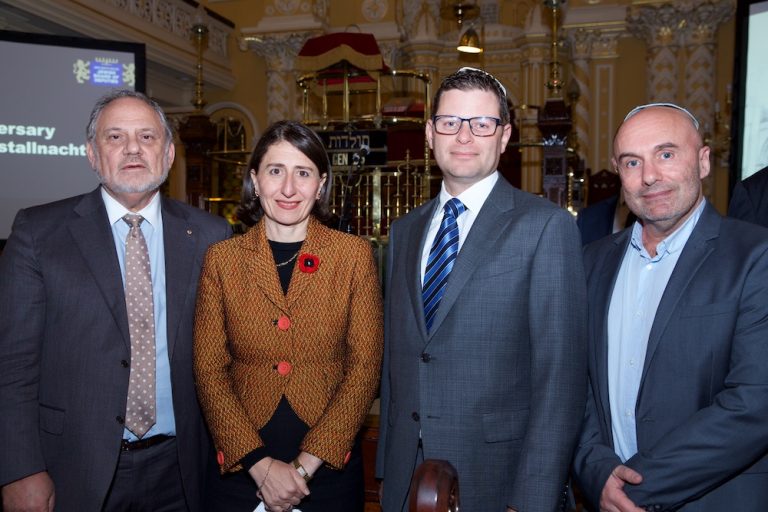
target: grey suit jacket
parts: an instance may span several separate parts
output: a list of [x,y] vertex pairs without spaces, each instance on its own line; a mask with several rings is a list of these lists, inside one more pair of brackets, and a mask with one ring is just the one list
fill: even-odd
[[[0,454],[0,486],[47,469],[55,485],[57,511],[100,510],[116,468],[122,434],[129,375],[130,345],[122,279],[113,238],[99,189],[88,194],[20,211],[0,261]],[[225,221],[178,202],[162,199],[162,209],[166,272],[167,330],[179,459],[189,509],[199,509],[203,469],[207,451],[207,439],[195,392],[192,369],[192,332],[197,283],[202,259],[209,244],[228,236],[230,229]]]
[[585,282],[581,262],[580,239],[574,220],[564,211],[545,200],[517,190],[500,178],[478,215],[457,258],[430,334],[425,329],[420,280],[420,259],[431,217],[438,205],[437,198],[392,224],[385,308],[385,349],[382,382],[382,406],[376,476],[384,479],[383,511],[400,512],[407,497],[421,432],[424,458],[446,459],[458,469],[462,510],[500,512],[511,506],[526,512],[555,511],[560,505],[585,400]]
[[[638,505],[653,510],[707,511],[730,510],[742,512],[765,511],[768,503],[768,319],[768,230],[721,216],[708,203],[683,250],[662,297],[648,341],[647,351],[636,409],[638,453],[625,463],[639,472],[644,479],[641,485],[624,487],[629,497]],[[589,320],[589,392],[584,426],[575,459],[575,474],[589,501],[597,508],[600,493],[612,469],[621,462],[613,451],[607,375],[607,316],[614,283],[632,232],[628,229],[586,247],[585,254],[590,309]]]

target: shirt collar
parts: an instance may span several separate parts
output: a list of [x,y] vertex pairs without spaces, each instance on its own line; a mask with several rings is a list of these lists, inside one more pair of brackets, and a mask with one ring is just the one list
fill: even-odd
[[[499,178],[498,171],[494,171],[492,174],[484,178],[471,186],[456,197],[464,204],[467,209],[477,215]],[[441,212],[446,202],[453,197],[447,191],[443,182],[441,186],[441,191],[439,197]]]
[[705,207],[706,200],[702,199],[692,214],[680,227],[656,246],[656,258],[650,258],[642,242],[642,231],[643,227],[639,221],[635,222],[632,229],[631,241],[631,245],[643,255],[656,261],[660,259],[666,254],[671,254],[682,250],[689,238]]
[[142,210],[135,212],[130,211],[113,197],[101,186],[101,195],[105,205],[110,225],[113,225],[125,215],[129,213],[135,213],[140,215],[152,226],[157,228],[160,224],[160,193],[156,191],[148,204]]

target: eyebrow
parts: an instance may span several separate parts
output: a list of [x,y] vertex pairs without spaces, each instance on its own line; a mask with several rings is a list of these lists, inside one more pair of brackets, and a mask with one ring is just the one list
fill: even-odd
[[[266,167],[277,167],[286,168],[286,170],[289,166],[285,164],[280,162],[274,163],[268,163],[270,162],[262,164]],[[292,167],[295,169],[302,169],[312,171],[316,169],[313,167],[307,166],[297,165]]]
[[[681,145],[671,142],[666,142],[661,144],[656,145],[653,149],[654,152],[656,152],[668,149],[679,149]],[[641,155],[631,152],[626,152],[621,154],[617,157],[617,161],[620,161],[628,157],[632,157],[642,159]]]
[[133,129],[117,126],[109,126],[111,127],[106,127],[101,131],[106,132],[118,131],[121,132],[137,132],[135,131],[144,132],[150,131],[153,132],[158,132],[157,128],[148,126],[140,128]]
[[654,149],[655,151],[659,151],[667,149],[679,149],[681,145],[671,142],[668,142],[657,145]]

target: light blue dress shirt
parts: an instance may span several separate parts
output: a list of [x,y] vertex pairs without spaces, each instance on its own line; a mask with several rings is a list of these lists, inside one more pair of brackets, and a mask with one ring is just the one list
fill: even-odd
[[[145,218],[140,227],[146,240],[149,254],[152,281],[155,325],[156,360],[156,424],[144,435],[145,439],[159,434],[175,436],[175,420],[173,408],[170,365],[168,353],[166,304],[166,284],[162,218],[160,204],[160,194],[156,193],[148,205],[139,212],[130,212],[102,188],[101,192],[106,208],[117,252],[123,283],[125,283],[125,242],[130,227],[121,218],[128,213],[136,213]],[[133,442],[139,438],[125,428],[123,438]]]
[[683,249],[705,207],[703,199],[691,216],[672,234],[657,245],[655,257],[651,257],[642,243],[642,226],[638,221],[634,224],[630,242],[625,253],[612,294],[608,316],[608,381],[612,431],[615,451],[623,463],[637,452],[636,419],[636,405],[649,338],[657,309],[667,284]]

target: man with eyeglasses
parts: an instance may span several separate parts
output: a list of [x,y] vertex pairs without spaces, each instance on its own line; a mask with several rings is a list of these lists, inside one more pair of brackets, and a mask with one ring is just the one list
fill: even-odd
[[490,512],[559,510],[563,503],[569,464],[583,413],[585,394],[586,295],[578,229],[569,214],[547,201],[514,188],[495,170],[512,133],[505,89],[494,77],[481,70],[464,68],[445,78],[435,96],[433,118],[427,123],[426,136],[443,177],[440,195],[391,225],[385,312],[385,341],[377,477],[382,479],[383,512],[407,511],[410,481],[417,465],[425,459],[448,460],[458,471],[462,510]]

